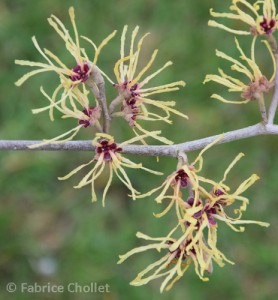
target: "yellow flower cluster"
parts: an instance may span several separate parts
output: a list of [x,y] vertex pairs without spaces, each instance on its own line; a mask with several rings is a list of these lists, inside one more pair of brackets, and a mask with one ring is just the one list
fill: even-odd
[[[123,109],[119,112],[113,112],[112,116],[120,116],[125,118],[136,133],[136,128],[144,134],[148,132],[138,124],[138,120],[153,121],[163,121],[171,125],[170,112],[187,119],[189,118],[185,115],[172,107],[176,105],[175,101],[162,101],[150,99],[149,96],[162,93],[170,92],[178,90],[180,86],[185,86],[185,81],[178,81],[153,87],[145,87],[149,82],[166,68],[173,64],[170,60],[159,69],[147,76],[144,76],[152,66],[159,50],[155,49],[148,63],[139,71],[137,70],[142,46],[145,39],[149,34],[148,33],[141,37],[135,47],[135,42],[139,29],[138,25],[132,32],[130,44],[128,48],[129,52],[125,55],[126,38],[128,26],[124,26],[121,38],[121,44],[120,59],[115,63],[114,72],[116,77],[117,83],[114,83],[110,80],[117,89],[119,94],[118,98],[116,100],[116,104],[121,104]],[[149,106],[152,106],[160,109],[166,114],[163,116],[149,111]],[[166,144],[172,144],[172,142],[158,136],[154,136],[152,137]]]
[[[148,135],[144,135],[137,137],[135,137],[129,140],[119,144],[120,145],[116,144],[113,137],[107,134],[102,133],[98,133],[92,143],[95,148],[95,154],[92,160],[85,164],[80,165],[68,174],[62,177],[57,178],[60,180],[65,180],[69,178],[78,172],[85,167],[95,163],[93,167],[82,179],[74,188],[81,188],[87,185],[91,185],[92,195],[92,200],[93,202],[97,201],[97,197],[95,191],[95,181],[100,177],[104,170],[106,166],[109,168],[109,175],[107,183],[103,191],[102,200],[102,205],[105,206],[105,200],[107,192],[111,184],[113,176],[113,173],[115,173],[122,183],[128,188],[132,195],[133,200],[135,200],[137,194],[140,194],[133,186],[124,168],[141,169],[156,175],[163,175],[163,173],[151,170],[142,166],[142,164],[137,164],[122,156],[120,153],[122,150],[122,146],[130,144],[143,139],[150,136]],[[153,134],[157,134],[157,132],[152,132]]]
[[213,20],[208,21],[208,26],[216,27],[220,28],[232,33],[240,35],[271,35],[277,28],[278,20],[278,16],[276,13],[276,9],[275,5],[274,0],[262,0],[256,1],[253,5],[245,0],[233,0],[230,9],[231,13],[222,13],[214,12],[212,8],[210,11],[211,16],[218,18],[224,18],[243,22],[247,25],[249,30],[238,30],[230,28],[224,25]]
[[225,73],[222,69],[218,68],[219,75],[210,74],[205,77],[204,83],[211,81],[213,81],[227,87],[229,92],[233,92],[240,93],[240,97],[244,100],[228,100],[217,94],[213,94],[211,97],[215,99],[219,100],[225,103],[229,103],[238,104],[247,103],[251,100],[258,100],[263,97],[263,94],[269,92],[274,85],[274,80],[276,69],[276,65],[275,58],[271,50],[267,41],[263,41],[272,59],[273,65],[273,72],[270,78],[271,79],[267,79],[260,69],[256,62],[255,57],[255,47],[256,37],[254,37],[251,48],[251,57],[246,56],[239,43],[235,37],[235,43],[238,50],[240,54],[240,60],[235,59],[232,57],[216,49],[216,55],[232,63],[231,70],[244,75],[248,78],[246,83],[238,79],[237,76],[233,77]]
[[[31,111],[35,114],[48,111],[50,120],[54,121],[54,111],[59,111],[64,119],[74,119],[77,124],[68,131],[56,137],[31,146],[35,148],[51,143],[61,143],[73,139],[82,128],[93,127],[96,132],[92,144],[96,150],[90,161],[77,167],[59,180],[66,180],[85,168],[90,169],[74,188],[78,189],[90,184],[92,193],[92,202],[98,201],[94,184],[108,168],[108,179],[103,191],[102,200],[103,206],[114,175],[124,184],[133,200],[147,197],[159,192],[155,199],[157,203],[168,203],[161,212],[154,214],[156,218],[161,218],[174,209],[178,224],[165,236],[153,238],[138,231],[137,237],[152,243],[133,249],[120,257],[119,264],[134,254],[153,249],[163,253],[162,257],[142,270],[131,283],[137,286],[146,284],[155,279],[164,278],[159,291],[169,290],[176,281],[180,279],[192,263],[197,275],[204,281],[208,280],[207,274],[213,273],[213,262],[222,267],[226,262],[233,264],[218,248],[217,239],[217,227],[222,222],[238,233],[244,230],[243,224],[254,223],[263,226],[270,226],[267,223],[240,219],[249,202],[242,194],[260,178],[254,174],[245,180],[234,190],[226,184],[228,173],[243,156],[242,152],[229,164],[220,182],[201,176],[204,152],[220,141],[222,135],[203,149],[192,163],[188,163],[186,155],[182,153],[177,169],[170,174],[159,187],[142,195],[135,189],[125,169],[141,169],[156,175],[164,174],[146,168],[140,163],[134,163],[122,154],[124,146],[136,142],[146,143],[145,139],[150,137],[166,144],[174,143],[162,136],[160,131],[150,131],[143,128],[140,121],[162,121],[172,125],[171,113],[187,119],[186,115],[175,109],[175,101],[164,101],[153,99],[154,95],[175,91],[186,85],[184,81],[176,81],[152,87],[148,86],[149,82],[173,63],[169,61],[153,72],[149,72],[154,63],[158,50],[154,50],[149,60],[138,71],[143,44],[148,33],[138,38],[139,27],[137,25],[128,38],[128,25],[124,26],[121,37],[120,56],[114,67],[115,82],[96,65],[101,49],[116,35],[115,30],[97,46],[91,39],[79,35],[76,27],[74,10],[71,6],[69,13],[74,36],[73,38],[60,19],[53,15],[47,20],[63,41],[68,52],[74,59],[73,65],[69,68],[52,52],[40,47],[35,37],[32,38],[33,44],[46,62],[35,62],[16,59],[15,64],[36,68],[22,76],[15,84],[19,86],[32,76],[46,72],[54,72],[58,77],[58,85],[50,96],[41,86],[40,91],[47,100],[48,105]],[[227,74],[221,68],[218,75],[208,74],[203,83],[213,81],[227,87],[230,92],[240,93],[241,100],[229,100],[217,94],[210,96],[225,103],[246,103],[252,100],[258,100],[262,109],[264,105],[264,93],[269,92],[273,85],[276,69],[276,65],[270,38],[277,27],[278,20],[273,0],[257,1],[252,5],[244,0],[232,0],[231,13],[218,13],[211,10],[211,15],[216,18],[225,18],[242,21],[250,27],[248,31],[235,30],[214,21],[209,21],[210,26],[218,27],[235,34],[254,35],[250,55],[246,55],[236,38],[235,41],[240,57],[236,59],[216,49],[216,55],[232,64],[231,70],[247,77],[247,81]],[[110,122],[115,117],[123,117],[135,133],[135,137],[118,144],[108,133]],[[266,37],[264,43],[273,62],[273,75],[265,76],[255,59],[255,45],[259,35]],[[109,81],[117,91],[117,95],[108,108],[105,94],[103,77]],[[80,37],[94,48],[94,56],[90,59],[85,50],[80,45]],[[233,216],[227,212],[235,205]],[[93,95],[93,105],[89,96],[90,88]]]
[[[240,59],[234,58],[220,51],[216,50],[216,55],[232,63],[231,70],[236,71],[236,75],[231,76],[227,74],[222,69],[218,69],[219,74],[210,74],[206,76],[204,83],[213,81],[227,87],[229,92],[241,93],[234,101],[215,93],[211,97],[226,103],[241,104],[245,104],[252,100],[257,100],[259,105],[263,123],[268,123],[264,94],[269,92],[274,86],[274,79],[276,72],[276,64],[275,53],[277,53],[277,44],[273,34],[276,31],[278,22],[274,0],[261,0],[257,1],[253,4],[245,0],[232,0],[229,13],[221,13],[215,12],[211,8],[210,15],[216,18],[223,18],[242,22],[248,25],[248,30],[238,30],[226,26],[213,20],[208,21],[208,26],[217,27],[234,34],[239,35],[252,35],[253,39],[251,45],[251,52],[250,56],[246,55],[240,45],[237,39],[235,38],[236,47],[240,54]],[[267,49],[267,55],[270,54],[273,67],[273,73],[269,76],[264,73],[256,61],[255,56],[255,47],[257,39],[259,36],[267,39],[262,41]],[[241,78],[247,76],[247,81]]]
[[[21,77],[15,84],[18,86],[22,85],[26,80],[35,75],[45,72],[55,72],[58,76],[59,84],[50,97],[41,86],[42,93],[50,103],[47,106],[33,110],[34,115],[44,111],[49,111],[50,120],[54,121],[54,109],[58,110],[62,114],[62,118],[72,118],[77,119],[79,125],[56,137],[31,146],[32,149],[50,143],[62,143],[72,139],[80,130],[83,127],[93,126],[98,132],[102,131],[99,121],[101,114],[101,106],[97,100],[93,105],[90,104],[88,87],[90,87],[95,95],[94,91],[100,92],[93,78],[93,73],[97,72],[103,76],[117,88],[119,95],[110,105],[110,113],[111,117],[122,117],[128,121],[137,137],[138,135],[137,129],[142,134],[146,134],[159,141],[166,144],[173,144],[173,142],[157,133],[146,130],[138,123],[138,120],[153,121],[163,121],[171,125],[172,121],[169,118],[171,112],[187,119],[188,117],[179,111],[174,109],[175,101],[161,101],[148,98],[150,95],[174,91],[185,85],[185,81],[179,81],[159,86],[146,88],[145,85],[167,67],[173,64],[170,60],[163,67],[142,79],[143,77],[151,67],[159,50],[154,51],[149,61],[144,68],[138,72],[137,68],[142,45],[145,38],[148,34],[146,34],[139,40],[135,47],[135,41],[139,30],[138,26],[133,30],[129,47],[129,53],[125,54],[127,26],[124,26],[121,38],[121,42],[120,59],[115,63],[114,72],[116,77],[117,83],[115,83],[100,69],[96,65],[99,55],[104,46],[114,37],[117,31],[114,31],[97,46],[91,39],[83,36],[79,36],[75,20],[75,16],[73,6],[68,10],[74,33],[74,38],[70,35],[69,31],[57,17],[53,15],[48,19],[49,24],[57,33],[63,41],[67,50],[75,61],[72,67],[68,67],[53,53],[47,49],[42,49],[39,45],[35,37],[32,38],[33,43],[46,62],[35,62],[23,60],[16,60],[15,63],[21,65],[35,68],[35,70],[29,72]],[[93,59],[88,56],[84,48],[80,47],[80,38],[88,42],[93,48],[95,53]],[[147,106],[153,106],[161,109],[166,114],[162,116],[148,110]],[[121,108],[118,112],[113,109],[121,103]]]
[[[204,177],[199,174],[202,169],[203,161],[203,153],[218,141],[221,137],[203,149],[192,164],[185,163],[179,166],[177,170],[167,177],[161,186],[143,195],[135,197],[142,198],[161,190],[160,194],[155,198],[156,202],[169,201],[169,203],[163,211],[155,216],[159,218],[163,216],[170,211],[174,205],[178,223],[165,237],[153,238],[139,232],[136,237],[155,242],[148,245],[135,248],[120,257],[119,263],[121,263],[134,254],[138,253],[151,249],[164,252],[163,256],[140,272],[137,276],[131,283],[133,285],[143,285],[154,279],[164,277],[160,290],[161,292],[169,290],[176,281],[180,279],[188,268],[193,263],[197,275],[204,281],[208,280],[206,273],[212,273],[213,269],[213,262],[223,267],[226,262],[233,264],[217,247],[217,228],[219,222],[223,222],[236,232],[241,232],[245,230],[243,226],[235,227],[238,225],[254,223],[263,226],[269,226],[269,224],[262,222],[246,220],[241,220],[242,214],[246,209],[248,203],[248,199],[242,195],[259,177],[254,174],[245,180],[233,191],[225,183],[228,174],[233,167],[243,155],[241,152],[231,163],[226,170],[222,179],[218,182],[212,180]],[[225,209],[236,203],[240,205],[234,209],[235,216],[229,216]],[[168,195],[169,188],[171,192]]]
[[57,87],[54,91],[51,97],[44,91],[43,87],[40,89],[42,93],[48,100],[50,104],[42,108],[31,110],[35,114],[48,110],[50,118],[53,122],[54,118],[54,114],[53,110],[56,109],[62,113],[62,118],[76,118],[79,124],[72,129],[50,140],[45,140],[41,143],[30,146],[30,148],[35,148],[50,143],[62,143],[71,139],[79,132],[81,128],[91,126],[95,127],[97,131],[101,131],[99,121],[101,114],[101,110],[97,102],[91,105],[86,84],[90,86],[94,84],[90,77],[96,65],[100,52],[104,47],[116,33],[116,30],[107,37],[97,46],[87,37],[81,36],[81,38],[87,41],[93,46],[95,53],[93,59],[90,60],[84,48],[81,48],[79,38],[80,40],[75,21],[75,16],[73,6],[68,10],[74,33],[74,38],[71,37],[68,30],[56,16],[52,15],[48,20],[49,24],[53,28],[63,41],[68,52],[74,59],[76,65],[72,68],[67,67],[54,53],[47,49],[41,49],[35,37],[31,38],[38,51],[46,61],[45,63],[22,60],[16,60],[15,63],[19,65],[33,67],[37,69],[29,72],[20,78],[16,83],[17,86],[22,85],[26,80],[35,75],[45,72],[54,72],[58,77],[59,83]]

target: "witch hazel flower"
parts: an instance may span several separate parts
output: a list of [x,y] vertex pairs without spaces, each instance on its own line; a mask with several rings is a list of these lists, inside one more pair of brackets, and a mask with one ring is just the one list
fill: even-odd
[[35,37],[32,37],[33,44],[45,60],[46,63],[21,60],[16,60],[15,63],[19,65],[33,67],[36,69],[24,75],[15,83],[19,87],[29,78],[40,73],[47,72],[54,72],[58,75],[60,83],[57,88],[59,90],[63,90],[67,96],[73,90],[91,80],[90,76],[94,68],[101,50],[109,41],[115,35],[116,31],[112,33],[101,42],[99,46],[96,46],[89,38],[82,36],[81,37],[92,45],[95,51],[94,57],[90,60],[84,48],[80,47],[79,35],[76,26],[75,19],[74,8],[70,6],[69,14],[74,33],[74,38],[72,38],[69,32],[60,19],[53,15],[48,19],[49,24],[54,29],[64,42],[66,48],[75,61],[75,65],[68,67],[53,53],[47,49],[41,49]]
[[[213,272],[213,262],[222,267],[226,264],[224,263],[235,264],[218,249],[217,240],[217,234],[221,223],[224,223],[237,232],[243,232],[245,228],[241,225],[251,224],[255,224],[266,227],[270,225],[268,223],[250,220],[241,220],[243,211],[245,211],[249,201],[246,197],[241,195],[260,178],[254,174],[245,180],[231,193],[231,189],[225,182],[229,173],[234,166],[244,155],[241,153],[231,162],[225,171],[223,177],[219,182],[203,177],[198,174],[202,169],[203,161],[202,153],[220,140],[221,136],[206,147],[197,157],[195,161],[188,167],[188,162],[185,166],[179,167],[177,171],[168,177],[161,187],[151,191],[150,194],[162,188],[162,191],[156,199],[159,203],[163,200],[170,200],[170,204],[165,209],[162,213],[154,215],[160,217],[170,210],[172,203],[176,203],[176,211],[178,223],[165,237],[153,238],[138,232],[137,237],[156,242],[148,245],[135,248],[120,256],[119,264],[134,254],[140,253],[150,249],[156,250],[159,252],[166,251],[163,256],[140,272],[130,284],[138,286],[146,284],[152,280],[165,277],[160,287],[160,291],[168,290],[172,287],[174,283],[182,277],[192,263],[196,273],[201,280],[208,281],[209,279],[208,275]],[[235,217],[228,216],[226,208],[240,202],[239,207],[233,210]],[[174,190],[174,195],[164,195],[170,187]],[[235,227],[239,224],[239,228]]]
[[[218,182],[209,178],[204,177],[200,174],[203,164],[203,154],[210,148],[222,139],[224,135],[221,135],[201,151],[193,163],[186,163],[178,167],[177,170],[167,177],[165,181],[158,187],[144,194],[136,196],[136,198],[142,198],[150,196],[159,191],[161,192],[155,197],[155,201],[159,204],[166,201],[169,202],[162,212],[153,215],[159,219],[169,212],[173,206],[175,209],[176,215],[179,222],[178,226],[185,228],[189,221],[195,226],[197,223],[196,218],[200,217],[203,212],[207,214],[208,223],[215,224],[213,213],[219,212],[216,218],[226,222],[232,229],[234,224],[248,223],[265,224],[255,221],[241,221],[242,213],[246,210],[249,200],[241,195],[260,178],[255,173],[241,183],[237,189],[233,192],[229,191],[232,189],[224,183],[229,173],[234,166],[245,154],[241,153],[231,162],[225,171],[222,180]],[[233,202],[240,202],[239,208],[233,210],[236,214],[234,218],[229,217],[223,209],[235,203]],[[219,206],[222,209],[218,210]],[[209,190],[207,186],[211,187]]]
[[[35,114],[40,113],[46,110],[49,110],[51,119],[54,120],[53,112],[53,108],[55,108],[61,113],[63,119],[67,119],[71,118],[76,119],[77,123],[75,127],[64,133],[54,138],[47,140],[43,140],[43,142],[29,146],[28,147],[32,149],[48,144],[53,143],[51,144],[63,143],[67,141],[72,140],[78,133],[82,128],[94,127],[97,131],[101,130],[101,126],[99,122],[101,115],[101,109],[97,102],[94,106],[90,105],[88,97],[88,92],[84,86],[82,93],[79,89],[75,89],[69,94],[63,94],[61,100],[55,101],[57,96],[57,92],[55,90],[51,98],[46,92],[41,86],[41,92],[49,101],[51,105],[41,108],[31,110]],[[68,103],[66,102],[67,98],[70,99]]]
[[213,27],[217,27],[229,32],[240,35],[265,35],[267,36],[272,35],[277,28],[278,20],[278,16],[276,13],[276,9],[275,5],[274,0],[256,1],[253,5],[245,0],[233,0],[229,10],[232,12],[226,13],[222,13],[214,12],[212,8],[210,11],[211,16],[218,18],[223,18],[240,21],[244,23],[249,27],[248,30],[239,30],[228,27],[224,25],[213,20],[208,21],[208,25]]
[[122,143],[118,144],[115,142],[113,137],[104,133],[97,133],[95,138],[92,143],[95,148],[95,154],[92,160],[76,168],[67,175],[57,178],[60,180],[66,180],[87,166],[94,165],[91,169],[74,188],[81,188],[88,185],[91,185],[92,195],[92,202],[98,201],[95,190],[95,182],[102,174],[105,168],[109,168],[109,174],[107,183],[103,191],[102,200],[102,205],[105,206],[106,195],[113,179],[113,174],[115,174],[131,193],[133,200],[136,200],[136,195],[140,193],[134,188],[124,168],[137,169],[141,169],[156,175],[162,175],[162,173],[143,167],[141,163],[137,164],[131,161],[122,155],[122,147],[148,137],[148,135],[144,135],[136,137]]
[[[182,219],[182,213],[186,210],[188,206],[182,198],[183,193],[186,192],[194,199],[194,206],[196,206],[199,200],[199,192],[200,182],[207,182],[207,179],[197,174],[202,170],[203,162],[203,155],[207,150],[220,141],[224,137],[221,135],[209,144],[202,150],[194,161],[190,164],[189,164],[183,160],[187,160],[187,157],[182,156],[181,164],[179,163],[176,171],[169,175],[159,187],[153,189],[146,193],[136,196],[136,198],[143,198],[148,197],[159,191],[161,192],[155,198],[156,203],[162,203],[163,200],[170,200],[168,206],[160,213],[154,216],[160,217],[164,216],[171,208],[175,203],[176,207],[176,211],[178,219]],[[210,181],[215,185],[216,185],[216,182]],[[170,193],[167,192],[170,190]]]
[[[186,270],[188,269],[189,265],[187,262],[187,256],[185,253],[185,248],[183,245],[179,245],[176,249],[170,250],[171,245],[177,240],[170,238],[167,240],[163,237],[153,238],[147,235],[137,231],[136,237],[149,241],[152,241],[153,243],[135,248],[123,255],[120,254],[118,264],[120,264],[133,255],[139,253],[152,249],[157,251],[159,254],[163,251],[163,255],[156,261],[148,266],[136,276],[136,278],[129,284],[136,286],[140,286],[149,283],[149,282],[158,278],[165,277],[161,285],[160,290],[161,292],[169,290],[177,280],[181,278]],[[194,249],[192,249],[192,253],[194,253]]]
[[160,288],[160,292],[169,291],[178,280],[182,278],[184,274],[193,263],[196,274],[204,281],[208,281],[208,278],[204,276],[205,272],[210,273],[212,272],[212,260],[216,261],[221,267],[225,265],[223,261],[227,261],[231,263],[219,250],[215,249],[215,251],[209,248],[204,239],[203,232],[201,230],[197,240],[192,244],[193,239],[197,239],[191,234],[187,233],[187,238],[184,238],[184,233],[179,240],[172,237],[151,237],[140,232],[136,234],[137,237],[152,242],[149,244],[144,246],[140,246],[133,249],[124,254],[119,256],[118,264],[120,264],[135,254],[144,252],[148,250],[156,250],[159,257],[157,261],[149,265],[138,274],[135,279],[130,282],[131,285],[136,286],[141,286],[147,284],[151,281],[156,279],[163,278]]
[[[172,123],[169,119],[171,113],[173,113],[187,119],[189,117],[171,107],[176,105],[175,101],[162,101],[151,99],[148,96],[179,90],[181,86],[185,86],[185,81],[179,81],[153,87],[146,87],[147,84],[155,77],[166,68],[173,64],[170,60],[166,64],[156,71],[146,76],[146,74],[152,66],[159,50],[155,49],[150,59],[142,69],[138,72],[138,64],[142,45],[148,33],[142,36],[135,46],[135,42],[139,29],[138,25],[132,32],[130,44],[128,48],[129,52],[125,54],[126,40],[128,26],[124,26],[121,38],[121,44],[120,59],[115,63],[114,71],[117,81],[115,84],[110,78],[109,80],[118,91],[119,95],[112,104],[111,102],[110,110],[113,116],[122,116],[128,121],[130,126],[144,133],[146,133],[142,127],[138,124],[137,120],[154,121],[163,121],[170,124]],[[166,114],[162,116],[158,114],[148,111],[151,106],[161,109]],[[119,104],[123,105],[121,112],[114,112],[115,107]]]
[[[183,221],[187,226],[192,223],[197,228],[199,228],[205,219],[207,223],[207,226],[213,226],[217,224],[216,219],[223,221],[229,226],[236,231],[244,231],[243,226],[238,230],[232,225],[237,224],[249,224],[254,223],[263,226],[269,226],[269,224],[263,222],[248,220],[240,220],[249,203],[248,199],[242,195],[245,191],[255,183],[260,178],[255,174],[253,174],[245,180],[232,192],[230,187],[225,182],[230,171],[235,165],[244,155],[243,153],[239,153],[229,165],[225,171],[223,177],[219,182],[203,177],[200,175],[191,181],[192,187],[192,191],[188,191],[188,198],[184,197],[184,195],[180,194],[180,204],[184,198],[183,209],[180,215],[184,214]],[[233,210],[235,217],[230,217],[225,211],[226,208],[235,204],[239,204],[239,206]],[[207,189],[209,185],[211,189]],[[198,180],[198,185],[195,184]]]
[[[244,231],[244,227],[237,228],[233,225],[248,224],[254,223],[261,226],[268,227],[269,225],[268,223],[250,220],[241,220],[243,212],[246,211],[247,206],[249,203],[249,199],[241,195],[260,178],[255,174],[253,174],[245,180],[232,192],[230,187],[224,183],[226,181],[228,174],[234,166],[244,155],[243,153],[238,154],[225,171],[224,175],[221,181],[216,183],[210,182],[212,187],[210,192],[204,189],[203,188],[201,192],[202,196],[205,200],[205,204],[203,210],[207,215],[208,218],[211,225],[216,224],[217,219],[225,223],[232,229],[235,231],[240,232]],[[228,215],[225,210],[232,205],[234,206],[239,203],[238,207],[233,209],[234,217]]]
[[270,48],[268,43],[266,41],[262,41],[266,47],[271,57],[273,64],[273,72],[269,80],[264,74],[263,74],[256,62],[255,57],[255,47],[256,37],[254,37],[251,48],[251,54],[250,58],[246,56],[241,47],[236,37],[235,40],[236,46],[240,54],[240,61],[228,55],[223,52],[216,50],[216,55],[232,63],[230,69],[246,76],[248,81],[242,81],[236,76],[231,76],[225,73],[222,69],[218,68],[219,75],[209,74],[206,77],[203,83],[206,83],[210,81],[213,81],[227,87],[229,92],[240,93],[241,100],[229,100],[217,94],[210,95],[211,97],[225,103],[239,104],[246,103],[253,100],[260,100],[264,94],[269,92],[274,85],[274,80],[276,69],[276,64],[274,56]]

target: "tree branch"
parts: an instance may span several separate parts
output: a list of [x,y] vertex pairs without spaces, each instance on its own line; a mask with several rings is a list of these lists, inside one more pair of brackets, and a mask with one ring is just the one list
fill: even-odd
[[[171,156],[176,157],[179,152],[188,152],[201,149],[203,148],[220,136],[220,134],[208,137],[174,145],[149,146],[141,145],[128,145],[123,147],[123,153],[130,154],[153,156]],[[27,141],[21,140],[17,141],[9,140],[0,140],[0,150],[22,150],[35,151],[39,150],[54,151],[58,150],[63,151],[93,151],[94,147],[91,141],[72,141],[56,144],[49,144],[33,149],[29,149],[28,146],[39,143],[41,141]],[[232,131],[225,133],[223,138],[217,143],[220,144],[255,136],[262,135],[278,135],[278,125],[266,124],[260,123],[255,125]]]
[[[95,65],[92,70],[91,75],[93,81],[92,83],[89,79],[88,81],[88,85],[92,88],[91,89],[96,98],[102,110],[103,116],[103,131],[107,133],[109,130],[110,123],[111,119],[111,117],[109,113],[106,99],[105,90],[105,82],[99,68]],[[97,88],[95,86],[96,84]]]
[[274,90],[274,94],[273,94],[269,108],[268,117],[268,124],[273,124],[277,108],[278,104],[278,56],[277,49],[275,53],[276,61],[276,69],[275,80],[274,84],[275,84]]

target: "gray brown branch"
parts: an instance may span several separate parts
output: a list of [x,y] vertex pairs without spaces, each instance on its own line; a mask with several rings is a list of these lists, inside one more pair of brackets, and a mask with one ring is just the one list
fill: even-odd
[[277,46],[275,41],[275,50],[274,52],[276,60],[276,72],[274,81],[274,94],[273,94],[269,108],[268,117],[268,124],[273,124],[278,104],[278,55],[277,50],[278,52]]
[[[202,149],[221,135],[220,134],[196,140],[168,146],[168,145],[155,146],[135,145],[128,145],[123,147],[123,153],[150,156],[171,156],[176,157],[179,152],[187,152]],[[49,144],[33,149],[29,149],[28,146],[38,143],[42,141],[26,141],[22,140],[18,141],[8,140],[0,140],[0,150],[20,150],[37,151],[41,150],[48,151],[93,151],[94,147],[91,141],[73,141],[57,144]],[[261,135],[278,135],[278,125],[264,125],[263,122],[255,125],[225,133],[223,138],[217,143],[220,144]]]
[[103,77],[101,74],[100,69],[96,66],[94,66],[94,67],[91,74],[93,81],[92,83],[89,79],[87,84],[90,86],[92,91],[96,98],[102,110],[103,118],[103,131],[107,133],[109,130],[109,128],[111,120],[111,116],[110,116],[107,104],[105,92],[105,82]]

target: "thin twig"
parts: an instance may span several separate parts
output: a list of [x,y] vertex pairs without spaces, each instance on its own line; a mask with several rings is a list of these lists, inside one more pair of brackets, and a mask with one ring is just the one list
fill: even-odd
[[[103,131],[107,133],[109,130],[110,123],[111,119],[111,117],[109,113],[106,99],[105,90],[105,82],[103,77],[101,74],[100,69],[96,66],[94,66],[91,75],[93,81],[92,85],[90,81],[88,81],[88,85],[90,86],[92,91],[96,98],[102,110],[103,116]],[[95,87],[96,84],[97,90]]]
[[[202,149],[221,135],[216,135],[183,143],[172,145],[151,146],[139,145],[128,145],[123,147],[123,153],[150,156],[171,156],[176,157],[180,151],[188,153],[186,152]],[[49,144],[33,149],[29,149],[28,146],[38,143],[42,141],[27,141],[21,140],[17,141],[9,140],[0,140],[0,150],[21,150],[36,151],[40,150],[53,151],[93,151],[94,147],[91,141],[72,141],[56,144]],[[225,133],[223,138],[217,143],[220,144],[243,139],[260,135],[278,135],[278,125],[264,125],[263,122],[255,125],[232,131]]]
[[264,122],[266,125],[268,121],[266,109],[264,97],[263,93],[259,99],[258,98],[259,107],[263,122]]
[[273,94],[269,108],[268,117],[268,124],[273,124],[277,108],[278,102],[278,55],[277,50],[275,54],[276,60],[276,69],[275,80],[274,84],[275,84],[274,90],[274,94]]
[[120,95],[116,97],[111,103],[109,107],[109,111],[111,115],[112,115],[112,114],[115,110],[117,106],[121,104],[123,101],[123,97]]

